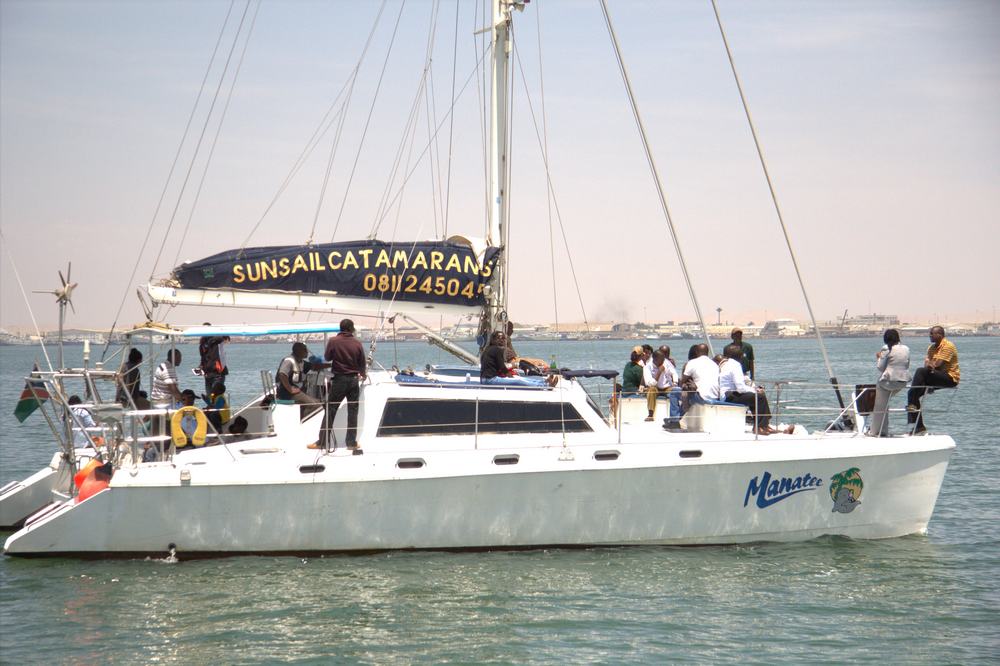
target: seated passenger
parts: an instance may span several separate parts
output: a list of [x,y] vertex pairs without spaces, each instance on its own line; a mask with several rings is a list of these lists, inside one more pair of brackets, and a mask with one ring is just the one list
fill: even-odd
[[709,349],[707,344],[702,343],[692,347],[691,353],[694,355],[686,364],[683,372],[682,383],[695,386],[694,390],[685,389],[689,401],[702,402],[718,401],[720,397],[719,386],[719,367],[709,355]]
[[558,380],[558,375],[550,375],[547,380],[540,377],[522,377],[513,372],[511,366],[506,359],[506,335],[500,331],[494,331],[490,338],[489,345],[482,351],[481,360],[480,380],[483,384],[543,387],[547,384],[553,386]]
[[305,385],[306,373],[313,369],[314,365],[306,360],[309,355],[308,349],[303,342],[295,342],[292,346],[291,355],[286,357],[280,362],[277,375],[276,397],[280,400],[290,400],[300,405],[300,418],[305,419],[323,406],[319,400],[307,394],[304,389]]
[[650,360],[643,368],[643,382],[646,386],[648,415],[645,421],[653,421],[655,412],[657,397],[662,394],[668,397],[670,406],[670,420],[680,420],[680,399],[679,378],[675,369],[661,351],[655,351]]
[[238,416],[233,419],[228,428],[226,433],[223,437],[223,442],[227,443],[231,442],[248,440],[253,438],[253,435],[246,432],[248,425],[247,420],[242,416]]
[[638,394],[639,388],[643,381],[643,367],[640,363],[642,356],[640,347],[640,351],[633,350],[630,355],[630,360],[623,370],[621,388],[623,397],[634,396]]
[[741,347],[735,344],[730,344],[724,348],[724,360],[721,365],[719,380],[720,392],[726,401],[747,406],[754,420],[754,433],[761,435],[768,435],[775,431],[770,426],[770,420],[771,416],[768,402],[763,387],[754,387],[746,383],[743,371]]
[[[186,450],[193,447],[192,439],[197,428],[197,420],[195,416],[188,414],[183,416],[180,422],[180,426],[187,439],[185,446],[177,448]],[[196,396],[193,390],[189,389],[185,389],[181,394],[182,407],[194,406]]]
[[92,446],[91,440],[98,435],[94,432],[89,432],[85,429],[91,428],[95,428],[96,424],[91,413],[87,408],[83,407],[81,399],[77,395],[73,395],[67,400],[73,417],[73,423],[72,427],[73,435],[73,443],[75,448]]

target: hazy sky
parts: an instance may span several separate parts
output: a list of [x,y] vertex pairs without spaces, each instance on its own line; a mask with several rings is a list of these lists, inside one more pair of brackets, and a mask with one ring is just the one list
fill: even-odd
[[[239,246],[264,211],[356,63],[380,4],[373,2],[262,2],[197,206],[191,208],[256,2],[252,5],[183,197],[177,199],[245,3],[234,2],[216,63],[134,280],[128,283],[230,2],[54,2],[2,0],[0,8],[0,223],[6,247],[0,258],[0,327],[25,327],[30,323],[6,250],[11,250],[27,290],[52,288],[69,260],[79,285],[69,326],[108,327],[126,291],[122,324],[141,320],[134,287],[184,261]],[[815,309],[820,319],[876,311],[914,320],[989,320],[1000,301],[1000,262],[996,257],[1000,212],[1000,2],[721,2],[719,6]],[[524,84],[540,122],[539,17],[551,176],[589,320],[690,320],[693,316],[597,3],[535,0],[516,19],[515,36],[525,79],[515,65],[510,304],[514,320],[554,320],[545,178]],[[806,315],[709,2],[610,2],[610,7],[705,318],[715,322],[717,306],[730,321]],[[385,56],[401,4],[389,0],[357,79],[323,204],[316,213],[335,128],[329,131],[253,236],[251,244],[296,244],[306,241],[316,218],[315,240],[342,240],[366,238],[373,225],[418,87],[435,3],[407,1],[388,61]],[[443,234],[446,207],[449,233],[484,234],[481,85],[468,87],[456,103],[448,204],[435,185],[448,178],[448,123],[438,138],[433,166],[425,156],[378,237],[410,240]],[[440,123],[450,103],[457,4],[441,0],[434,34],[433,105],[421,100],[412,159],[428,144],[427,112]],[[475,2],[458,6],[457,89],[475,69],[475,28],[484,24]],[[559,320],[583,319],[558,226],[555,268]],[[291,314],[176,311],[169,316],[174,322],[284,320]],[[29,296],[43,329],[56,321],[52,296]],[[386,71],[349,191],[348,184],[383,62]]]

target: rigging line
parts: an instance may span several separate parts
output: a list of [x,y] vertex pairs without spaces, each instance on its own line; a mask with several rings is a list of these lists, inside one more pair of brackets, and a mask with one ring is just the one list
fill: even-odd
[[552,180],[547,157],[544,150],[535,113],[530,94],[527,89],[523,72],[523,66],[518,51],[514,49],[514,59],[522,73],[522,82],[525,89],[525,95],[535,132],[536,140],[543,158],[548,189],[551,193],[551,200],[559,226],[577,297],[583,318],[586,332],[590,332],[589,323],[580,288],[571,251],[568,242],[568,238]]
[[713,9],[735,81],[756,148],[760,162],[783,235],[816,336],[831,383],[837,383],[827,352],[804,282],[776,194],[769,172],[756,129],[741,82],[715,0],[710,0]]
[[685,281],[690,298],[704,335],[710,354],[714,355],[711,340],[696,296],[694,291],[669,209],[666,198],[633,91],[619,43],[612,23],[606,0],[600,0],[603,13],[610,38],[615,51],[617,62],[628,96],[634,119],[641,138],[648,164],[655,183],[662,211],[665,218]]
[[42,335],[38,325],[25,289],[16,266],[13,255],[10,249],[10,244],[5,241],[2,231],[0,229],[0,240],[6,251],[17,282],[37,336],[50,372],[54,370]]
[[[549,158],[548,145],[547,116],[543,69],[541,27],[541,2],[539,2],[535,9],[538,59],[538,66],[542,127],[542,148],[543,158],[547,172]],[[554,226],[552,212],[552,202],[553,194],[550,181],[547,177],[547,210],[548,230],[550,249],[550,265],[552,280],[553,312],[555,320],[556,333],[559,329],[558,296],[557,292],[555,247],[554,236]],[[522,81],[525,78],[522,72]]]
[[216,88],[196,145],[194,154],[181,185],[179,193],[159,250],[154,261],[150,277],[151,281],[155,273],[180,206],[199,153],[225,78],[230,66],[234,52],[250,6],[250,0],[248,0],[245,7],[231,45],[223,70]]
[[[426,121],[428,137],[430,138],[432,128],[436,123],[436,105],[434,104],[433,77],[432,62],[438,12],[441,3],[437,0],[433,4],[429,29],[426,59],[426,76],[427,84],[424,88],[424,101],[426,109]],[[429,164],[429,172],[431,184],[431,198],[435,238],[438,234],[438,182],[440,178],[440,172],[438,168],[438,178],[435,180],[435,165],[439,160],[438,142],[434,140],[430,153]]]
[[178,265],[179,258],[202,192],[217,145],[239,75],[242,68],[249,43],[252,36],[262,0],[257,0],[256,7],[233,75],[222,111],[196,192],[178,247],[173,264]]
[[[441,219],[443,225],[444,211],[444,188],[440,165],[441,160],[440,153],[440,143],[438,139],[435,139],[434,151],[435,157],[432,176],[436,173],[436,184],[435,197]],[[433,67],[433,58],[431,58],[428,74],[430,101],[431,108],[430,113],[432,120],[432,126],[436,126],[437,122],[436,94],[434,86]],[[440,0],[438,0],[436,9],[434,14],[433,41],[436,45],[436,37],[437,25],[440,18]]]
[[[404,173],[409,170],[417,135],[417,125],[420,113],[420,100],[424,90],[430,65],[430,50],[425,55],[425,66],[411,108],[411,115],[407,122],[390,178],[386,185],[380,205],[380,212],[382,206],[388,198],[393,183],[399,171],[399,167],[402,162],[402,152],[406,146],[406,160],[403,167]],[[390,249],[394,249],[403,205],[404,182],[401,195],[395,205],[395,214],[393,227],[390,237]],[[385,301],[386,292],[381,292],[379,296],[380,305]],[[415,237],[419,238],[422,234],[423,222]],[[404,268],[401,278],[406,276],[408,268]],[[395,299],[395,294],[390,301],[390,308]],[[409,255],[410,257],[415,246],[415,241]],[[379,330],[384,330],[384,324]],[[377,217],[375,222],[380,224]]]
[[[406,185],[415,172],[420,163],[430,147],[430,142],[424,146],[421,152],[417,157],[416,164],[407,172],[395,194],[386,204],[380,218],[376,220],[375,231],[377,232],[383,222],[400,197]],[[477,76],[482,59],[482,57],[475,65],[473,70],[465,80],[455,99],[446,113],[446,118],[439,124],[434,133],[434,137],[440,132],[444,125],[444,121],[453,113],[458,100],[460,99],[472,80]]]
[[311,245],[314,238],[315,231],[325,198],[333,166],[342,135],[347,115],[347,108],[352,98],[355,85],[357,80],[358,70],[355,70],[350,80],[346,97],[337,118],[337,127],[331,145],[315,211],[307,243]]
[[[393,165],[388,179],[381,195],[379,201],[369,234],[369,239],[374,239],[379,228],[379,222],[398,172],[405,151],[409,142],[409,154],[412,154],[412,147],[416,137],[416,124],[419,119],[420,111],[420,101],[425,89],[430,63],[431,54],[429,50],[425,52],[425,59],[417,89],[412,102],[407,120],[393,161]],[[409,168],[409,160],[404,170]]]
[[[330,116],[333,112],[356,72],[360,69],[379,23],[387,0],[383,0],[357,63],[326,111],[287,175],[260,217],[240,246],[240,254],[242,252],[278,200],[284,192],[333,124],[338,119],[339,115]],[[345,105],[341,103],[341,109],[339,113],[343,113]]]
[[[387,204],[388,198],[402,162],[404,152],[407,148],[407,142],[410,146],[410,154],[412,154],[412,146],[415,141],[416,133],[416,124],[419,119],[420,107],[419,103],[423,90],[426,74],[426,67],[421,76],[410,110],[396,154],[393,161],[393,165],[379,201],[369,234],[369,239],[374,239],[378,231],[380,218]],[[409,161],[407,161],[404,171],[409,168]]]
[[[453,152],[453,140],[454,116],[451,116],[449,126],[449,133],[447,161],[445,197],[444,220],[444,237],[448,237],[448,225],[450,209],[450,196],[451,174]],[[452,79],[451,84],[451,98],[454,102],[456,81],[457,65],[457,54],[459,27],[459,16],[460,0],[456,0],[455,23],[453,47]]]
[[368,115],[366,119],[350,174],[344,192],[331,240],[332,243],[336,237],[353,180],[356,173],[358,163],[364,144],[383,81],[387,67],[397,34],[406,0],[403,0],[400,5],[400,9],[396,20],[376,87]]
[[188,118],[162,190],[147,228],[145,235],[128,280],[109,333],[108,338],[101,355],[102,363],[111,344],[111,340],[138,269],[141,260],[149,241],[155,221],[158,216],[177,165],[202,96],[208,78],[213,66],[236,0],[231,0],[228,10],[204,75],[194,104]]

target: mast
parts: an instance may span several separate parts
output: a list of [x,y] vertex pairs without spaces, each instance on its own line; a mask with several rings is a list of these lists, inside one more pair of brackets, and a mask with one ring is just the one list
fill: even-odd
[[[524,0],[493,0],[491,35],[492,54],[490,128],[490,161],[489,214],[486,238],[488,246],[502,247],[506,238],[508,219],[507,187],[509,172],[508,154],[509,118],[507,113],[510,87],[509,64],[512,43],[510,39],[511,14],[513,9],[524,10]],[[481,347],[485,347],[493,330],[505,329],[507,318],[507,299],[506,288],[507,256],[505,251],[499,261],[488,298],[481,327]]]

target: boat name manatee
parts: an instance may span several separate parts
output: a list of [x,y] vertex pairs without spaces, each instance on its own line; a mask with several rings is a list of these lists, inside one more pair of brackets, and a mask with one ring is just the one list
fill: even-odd
[[770,471],[765,471],[761,476],[755,477],[749,481],[744,502],[744,507],[748,506],[751,497],[756,497],[756,504],[758,508],[765,508],[798,493],[816,489],[823,485],[823,479],[809,473],[796,477],[782,477],[778,479],[772,479]]

